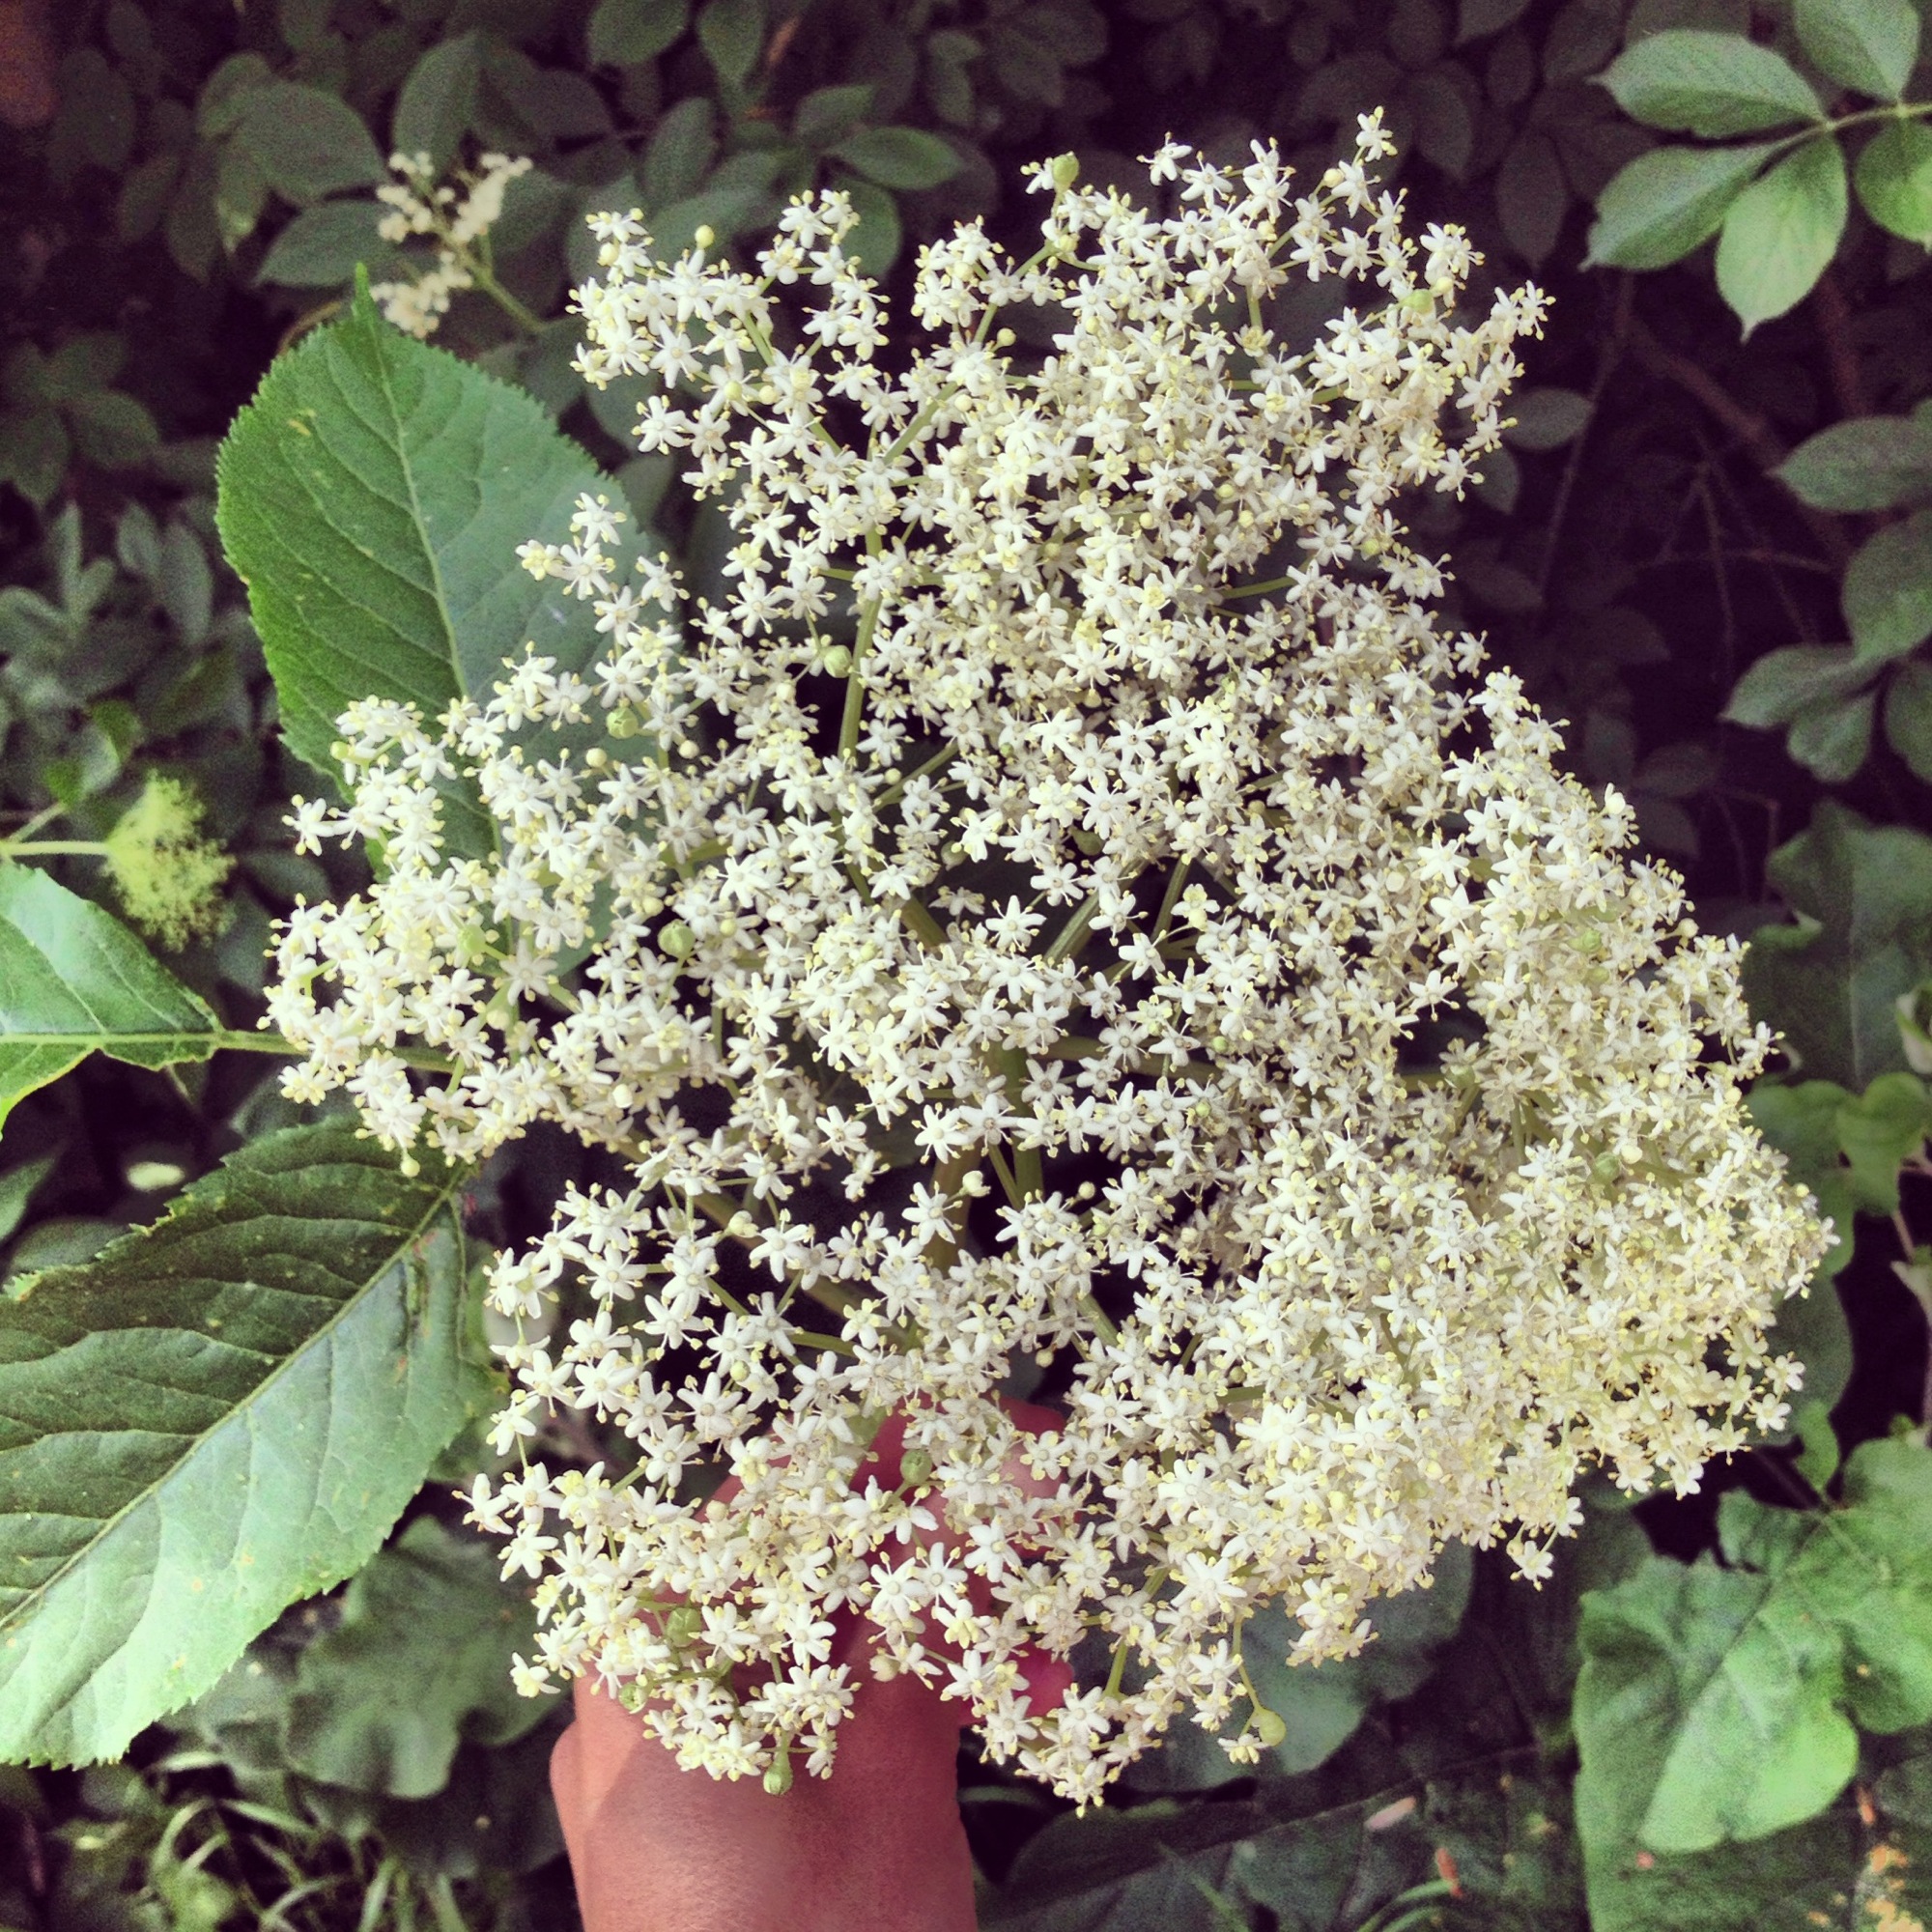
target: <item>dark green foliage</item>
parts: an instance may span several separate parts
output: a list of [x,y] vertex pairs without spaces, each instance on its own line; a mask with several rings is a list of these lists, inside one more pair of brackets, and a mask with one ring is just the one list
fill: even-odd
[[[1238,165],[1259,137],[1319,173],[1363,110],[1386,107],[1414,217],[1466,223],[1497,286],[1534,273],[1557,298],[1506,440],[1469,497],[1410,506],[1423,542],[1451,559],[1448,621],[1474,627],[1568,730],[1574,767],[1633,800],[1646,852],[1684,867],[1702,920],[1752,935],[1747,990],[1792,1053],[1751,1107],[1841,1234],[1811,1293],[1784,1308],[1773,1344],[1805,1364],[1790,1444],[1708,1474],[1722,1510],[1646,1505],[1659,1557],[1620,1497],[1591,1492],[1581,1540],[1539,1594],[1451,1554],[1435,1591],[1386,1606],[1380,1639],[1353,1663],[1290,1671],[1278,1614],[1250,1627],[1251,1669],[1290,1735],[1253,1774],[1188,1729],[1084,1819],[980,1771],[967,1802],[988,1925],[1716,1931],[1932,1915],[1932,1734],[1925,1731],[1924,1449],[1905,1439],[1858,1448],[1919,1400],[1919,1305],[1932,1306],[1925,1087],[1932,1052],[1932,336],[1926,332],[1932,152],[1919,10],[1898,0],[284,0],[277,7],[120,0],[60,14],[59,117],[0,142],[0,839],[98,843],[156,772],[189,783],[236,865],[223,932],[159,963],[119,920],[98,857],[24,851],[0,880],[0,1222],[14,1279],[66,1261],[0,1313],[0,1427],[76,1348],[155,1358],[142,1297],[189,1295],[168,1336],[231,1368],[277,1299],[270,1261],[328,1274],[335,1318],[257,1336],[280,1376],[238,1374],[201,1445],[125,1475],[142,1511],[212,1537],[235,1526],[187,1475],[336,1350],[406,1351],[420,1408],[367,1395],[349,1421],[368,1493],[327,1535],[292,1501],[275,1558],[153,1601],[195,1605],[201,1674],[177,1684],[159,1629],[58,1621],[143,1662],[113,1711],[0,1662],[0,1753],[105,1751],[210,1681],[294,1594],[332,1586],[372,1553],[473,1397],[451,1178],[404,1178],[342,1127],[300,1128],[256,1057],[214,1049],[253,1036],[270,918],[355,883],[288,850],[286,800],[324,768],[339,704],[379,692],[441,704],[551,615],[581,656],[582,616],[504,553],[604,478],[698,572],[720,547],[665,507],[670,465],[627,443],[643,380],[585,391],[566,292],[595,268],[583,212],[638,207],[668,249],[708,227],[741,257],[798,187],[836,183],[861,209],[860,255],[902,296],[911,249],[962,214],[1024,238],[1018,164],[1073,149],[1091,179],[1122,184],[1169,132]],[[436,1494],[481,1452],[472,1442],[345,1595],[290,1611],[190,1710],[86,1781],[0,1770],[0,1844],[38,1845],[39,1865],[0,1877],[0,1924],[41,1932],[277,1923],[312,1928],[562,1922],[543,1765],[560,1716],[503,1692],[530,1610]],[[431,348],[398,338],[351,291],[420,270],[424,244],[384,241],[372,189],[394,149],[462,167],[490,148],[532,156],[492,238],[490,289],[460,293]],[[524,1231],[560,1178],[527,1148],[491,1179],[491,1239]],[[99,1249],[156,1207],[129,1179],[136,1119],[164,1190],[244,1142],[153,1235]],[[114,1430],[0,1445],[0,1493],[53,1457],[64,1487]],[[213,544],[212,446],[268,374],[224,474],[223,525],[261,630]],[[340,514],[328,545],[277,546],[275,524],[315,484]],[[1570,1728],[1579,1593],[1590,1669]],[[1286,303],[1279,322],[1309,336],[1325,313]],[[553,1463],[612,1447],[552,1435]],[[99,1562],[136,1577],[115,1530]]]

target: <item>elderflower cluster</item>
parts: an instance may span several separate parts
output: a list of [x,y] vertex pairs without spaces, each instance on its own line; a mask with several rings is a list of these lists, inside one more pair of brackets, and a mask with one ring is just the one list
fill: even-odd
[[[1697,935],[1672,874],[1628,857],[1632,813],[1558,774],[1558,734],[1426,610],[1441,573],[1402,540],[1401,496],[1470,477],[1543,299],[1525,288],[1464,320],[1465,238],[1436,227],[1412,243],[1368,168],[1389,144],[1372,116],[1355,154],[1299,195],[1271,151],[1228,171],[1166,147],[1151,171],[1179,189],[1165,219],[1048,165],[1042,247],[1015,266],[972,223],[923,251],[912,307],[925,339],[889,366],[880,298],[845,252],[854,212],[838,192],[795,200],[753,268],[656,256],[637,215],[597,217],[603,275],[581,290],[586,378],[655,377],[638,442],[674,452],[732,532],[717,596],[698,596],[598,497],[524,562],[592,605],[609,649],[583,675],[529,648],[490,696],[429,723],[401,703],[359,703],[342,719],[346,809],[303,805],[300,837],[380,841],[383,876],[345,904],[299,907],[283,930],[270,1017],[307,1056],[285,1079],[298,1100],[347,1087],[376,1136],[473,1161],[543,1120],[606,1151],[606,1179],[567,1193],[547,1236],[495,1264],[491,1303],[520,1325],[497,1447],[523,1460],[471,1502],[535,1588],[544,1625],[523,1686],[596,1671],[688,1765],[729,1776],[827,1771],[859,1667],[916,1674],[968,1704],[989,1746],[1081,1802],[1185,1714],[1250,1761],[1280,1730],[1246,1684],[1239,1635],[1256,1606],[1286,1599],[1305,1661],[1358,1649],[1373,1598],[1426,1582],[1445,1543],[1508,1540],[1525,1575],[1545,1576],[1580,1466],[1689,1490],[1705,1460],[1781,1421],[1800,1368],[1765,1346],[1773,1309],[1810,1277],[1822,1234],[1741,1099],[1772,1041],[1745,1013],[1735,944]],[[532,1460],[545,1414],[575,1407],[629,1445],[617,1476]],[[1349,302],[1310,346],[1277,332],[1293,278],[1339,279]],[[498,830],[486,857],[445,843],[442,790],[470,786]],[[1025,302],[1060,319],[1050,354],[1024,360],[997,318]]]
[[501,213],[508,184],[531,169],[531,159],[486,152],[479,157],[479,173],[459,175],[460,187],[439,183],[433,159],[426,152],[410,155],[392,154],[388,165],[400,180],[378,187],[375,196],[390,210],[378,222],[381,239],[399,244],[422,236],[438,242],[434,264],[408,279],[371,284],[370,294],[391,325],[422,340],[434,334],[455,293],[476,286],[480,249]]

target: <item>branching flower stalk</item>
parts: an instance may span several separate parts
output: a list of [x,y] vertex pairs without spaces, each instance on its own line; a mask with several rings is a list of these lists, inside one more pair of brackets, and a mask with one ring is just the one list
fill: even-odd
[[[663,263],[637,216],[598,216],[602,275],[579,291],[587,379],[652,373],[639,447],[676,451],[734,531],[721,598],[697,596],[598,498],[524,561],[593,604],[610,650],[582,678],[530,648],[484,703],[355,705],[341,723],[347,807],[300,806],[299,840],[380,840],[384,871],[365,895],[287,921],[269,1017],[308,1057],[284,1081],[299,1101],[346,1087],[382,1141],[475,1161],[542,1120],[610,1151],[624,1179],[569,1193],[543,1239],[495,1264],[493,1305],[523,1323],[497,1448],[525,1448],[553,1406],[588,1410],[634,1444],[635,1466],[478,1478],[471,1510],[537,1586],[544,1627],[523,1688],[594,1671],[690,1766],[727,1776],[827,1772],[854,1688],[846,1621],[870,1624],[873,1670],[915,1673],[969,1704],[989,1747],[1083,1803],[1185,1713],[1251,1761],[1280,1729],[1248,1690],[1237,1634],[1256,1605],[1286,1598],[1307,1661],[1355,1651],[1375,1597],[1425,1582],[1445,1543],[1507,1541],[1525,1576],[1545,1577],[1585,1464],[1628,1488],[1694,1488],[1703,1462],[1781,1422],[1801,1370],[1765,1344],[1773,1310],[1808,1280],[1824,1236],[1741,1100],[1773,1042],[1745,1013],[1735,943],[1697,934],[1671,873],[1630,857],[1631,810],[1558,774],[1558,736],[1469,637],[1440,636],[1427,607],[1443,576],[1403,540],[1400,497],[1471,479],[1544,299],[1525,287],[1463,319],[1470,245],[1452,228],[1409,240],[1369,170],[1390,144],[1370,116],[1354,156],[1298,196],[1272,151],[1227,171],[1169,145],[1151,165],[1179,195],[1165,219],[1042,165],[1043,247],[1015,267],[972,224],[923,251],[912,310],[925,336],[894,376],[879,298],[843,250],[855,214],[837,192],[795,200],[751,272],[694,250]],[[1341,278],[1356,300],[1308,348],[1275,332],[1276,297],[1294,278]],[[501,830],[490,859],[444,847],[438,784],[473,783]],[[998,315],[1029,301],[1065,317],[1051,354],[1026,366]],[[1037,1372],[1064,1420],[1036,1434],[1001,1399]],[[425,1081],[402,1058],[428,1047],[458,1070]],[[588,1314],[550,1332],[565,1288]]]
[[488,153],[480,156],[478,174],[459,174],[456,185],[440,183],[430,155],[391,155],[388,165],[398,180],[378,187],[375,194],[389,210],[379,221],[380,238],[397,245],[424,236],[437,243],[434,263],[409,279],[372,283],[370,294],[391,325],[422,340],[434,334],[457,291],[479,288],[526,334],[537,334],[542,326],[538,318],[495,276],[488,233],[500,217],[509,184],[531,169],[531,159]]

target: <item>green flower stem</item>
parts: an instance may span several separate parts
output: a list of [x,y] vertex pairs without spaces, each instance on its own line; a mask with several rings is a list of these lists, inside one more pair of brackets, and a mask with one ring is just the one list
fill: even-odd
[[1062,963],[1078,952],[1084,944],[1098,907],[1098,894],[1089,896],[1055,939],[1045,955],[1048,964]]
[[23,857],[88,856],[104,857],[107,849],[102,841],[77,840],[34,840],[17,838],[0,841],[0,858],[14,859]]
[[[881,611],[882,600],[875,597],[862,605],[846,684],[838,751],[840,757],[849,759],[855,755],[863,718],[865,694],[864,666]],[[867,556],[878,556],[882,548],[879,533],[872,531],[867,534]]]
[[[211,1037],[216,1050],[250,1052],[298,1058],[306,1051],[276,1033],[269,1031],[224,1030]],[[431,1072],[453,1073],[459,1070],[457,1063],[445,1056],[418,1048],[393,1049],[396,1058],[414,1069]]]
[[498,281],[489,268],[472,257],[469,266],[475,287],[490,298],[520,329],[533,338],[542,334],[545,323]]

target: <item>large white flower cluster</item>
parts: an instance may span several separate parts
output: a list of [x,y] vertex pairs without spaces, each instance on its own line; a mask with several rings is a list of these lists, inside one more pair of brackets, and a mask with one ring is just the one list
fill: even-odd
[[[498,1445],[526,1446],[547,1408],[575,1405],[636,1445],[618,1477],[529,1463],[472,1500],[538,1588],[545,1628],[524,1682],[596,1670],[691,1764],[730,1776],[829,1767],[866,1619],[871,1669],[917,1672],[968,1702],[990,1746],[1082,1801],[1185,1712],[1250,1757],[1279,1730],[1246,1687],[1239,1634],[1256,1605],[1286,1598],[1310,1661],[1358,1647],[1372,1598],[1426,1581],[1444,1543],[1507,1540],[1532,1578],[1577,1518],[1572,1480],[1597,1463],[1625,1487],[1693,1486],[1703,1461],[1779,1422],[1800,1372],[1763,1340],[1775,1305],[1808,1280],[1822,1236],[1740,1099],[1770,1043],[1744,1012],[1734,945],[1697,935],[1671,874],[1627,857],[1631,813],[1558,774],[1556,733],[1423,608],[1441,576],[1402,541],[1402,493],[1464,483],[1543,305],[1527,288],[1462,320],[1469,244],[1452,229],[1410,242],[1366,170],[1388,144],[1371,118],[1356,154],[1298,198],[1271,152],[1232,172],[1164,149],[1151,172],[1180,186],[1168,218],[1043,166],[1044,245],[1015,267],[972,224],[923,252],[913,306],[926,340],[890,366],[877,294],[844,251],[854,213],[836,192],[794,202],[750,273],[692,252],[661,263],[636,217],[601,217],[603,277],[581,290],[587,377],[656,376],[639,429],[729,522],[724,594],[705,600],[585,499],[570,545],[526,547],[525,561],[593,603],[610,650],[587,679],[532,653],[436,724],[383,702],[343,719],[348,808],[302,807],[302,834],[379,841],[384,870],[366,895],[289,920],[270,1019],[309,1056],[287,1079],[298,1098],[347,1086],[381,1139],[474,1159],[543,1120],[608,1151],[623,1180],[569,1195],[546,1238],[496,1264],[493,1302],[524,1325]],[[1359,298],[1307,348],[1276,333],[1280,293],[1294,277],[1342,277]],[[490,858],[445,850],[437,785],[473,784],[500,831]],[[1026,302],[1060,319],[1051,354],[1025,361],[998,316]],[[1056,1427],[1004,1400],[1040,1375]]]

